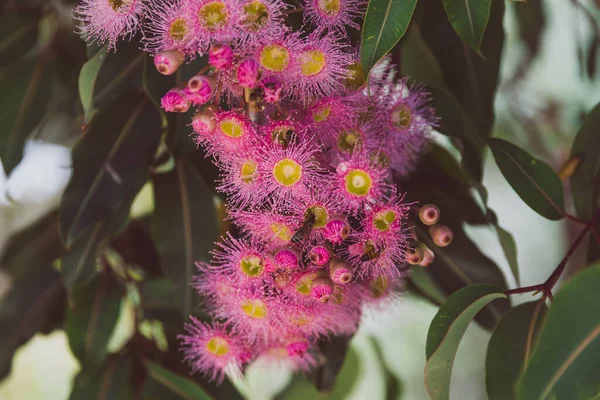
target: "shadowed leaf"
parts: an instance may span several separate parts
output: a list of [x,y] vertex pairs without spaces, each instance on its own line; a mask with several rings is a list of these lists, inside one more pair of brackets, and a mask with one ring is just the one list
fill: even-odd
[[460,37],[479,53],[485,30],[488,23],[492,0],[444,0],[443,2],[450,22]]
[[[191,380],[176,374],[152,362],[145,363],[149,377],[150,384],[143,389],[142,399],[153,400],[184,399],[185,400],[211,400],[212,397]],[[156,391],[154,382],[160,384],[165,390]]]
[[106,362],[100,370],[86,370],[85,366],[77,375],[74,380],[72,391],[69,400],[87,400],[91,399],[102,400],[128,400],[134,398],[131,382],[132,380],[132,361],[129,357],[115,355],[109,357]]

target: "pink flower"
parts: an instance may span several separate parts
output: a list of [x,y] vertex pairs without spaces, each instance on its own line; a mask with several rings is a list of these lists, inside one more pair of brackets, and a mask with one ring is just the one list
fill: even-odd
[[237,69],[237,80],[240,86],[244,88],[252,89],[256,87],[258,83],[259,73],[259,65],[257,61],[253,59],[244,59],[239,65]]
[[227,194],[229,203],[232,208],[237,208],[244,209],[246,206],[259,204],[259,202],[262,197],[261,193],[262,189],[262,179],[259,167],[260,162],[258,158],[251,155],[238,155],[240,156],[230,157],[227,163],[222,164],[222,169],[221,180],[217,190],[223,193]]
[[252,242],[242,239],[234,239],[228,232],[227,237],[223,238],[221,242],[217,243],[221,249],[212,251],[212,267],[227,277],[241,287],[246,284],[260,282],[268,278],[265,268],[265,253],[263,248],[256,241]]
[[235,224],[240,227],[243,231],[259,240],[270,248],[276,248],[291,244],[291,239],[300,227],[302,221],[292,216],[285,215],[272,210],[267,207],[259,209],[255,209],[251,211],[237,210],[230,211],[230,217]]
[[146,50],[150,52],[162,52],[166,51],[177,50],[187,55],[191,55],[193,51],[191,44],[193,37],[193,23],[186,11],[183,0],[169,1],[165,0],[147,2],[147,18],[148,22],[146,28],[148,34],[144,36],[143,40]]
[[197,51],[202,54],[208,51],[211,43],[226,42],[234,38],[236,33],[235,27],[239,20],[239,6],[235,0],[187,0],[186,7],[187,16],[193,22],[193,27],[194,45]]
[[355,29],[360,29],[360,25],[354,20],[363,16],[366,9],[367,1],[361,0],[304,0],[304,18],[306,23],[311,23],[319,29],[324,29],[345,31],[345,26],[349,26]]
[[79,6],[75,9],[74,17],[82,23],[79,30],[88,43],[92,43],[97,42],[101,44],[108,41],[110,48],[115,48],[117,40],[121,38],[131,37],[139,28],[141,19],[145,9],[145,3],[141,0],[129,0],[125,1],[107,0],[83,0]]
[[161,100],[161,107],[167,112],[176,112],[180,113],[187,112],[191,106],[191,102],[189,101],[184,93],[176,89],[172,89],[163,96]]
[[217,69],[224,69],[228,68],[232,65],[233,61],[234,53],[232,49],[229,45],[225,44],[213,44],[210,48],[208,55],[208,61],[210,65]]
[[241,365],[249,361],[249,347],[243,341],[239,335],[231,334],[227,326],[219,324],[208,325],[191,317],[191,323],[185,325],[187,335],[178,336],[184,347],[185,354],[185,359],[191,366],[194,373],[200,371],[212,381],[222,382],[227,371],[235,375],[241,375]]
[[242,46],[267,40],[275,36],[279,36],[288,29],[283,22],[283,12],[287,6],[281,0],[243,0],[240,6],[240,20],[238,24],[238,35],[236,39],[238,46]]

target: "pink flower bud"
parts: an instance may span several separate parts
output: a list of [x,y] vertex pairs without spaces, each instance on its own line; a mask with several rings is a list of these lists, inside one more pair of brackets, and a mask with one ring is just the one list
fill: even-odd
[[334,218],[328,222],[323,230],[325,238],[332,243],[336,244],[340,244],[345,238],[347,238],[350,232],[350,227],[347,221],[338,218]]
[[263,101],[270,103],[277,103],[280,99],[282,90],[282,86],[280,82],[276,79],[272,77],[268,77],[260,81],[260,86],[263,90],[264,95],[263,96]]
[[311,297],[312,297],[323,303],[327,302],[331,296],[333,292],[333,283],[328,279],[324,277],[319,277],[313,280],[312,285],[310,292]]
[[429,266],[434,260],[435,256],[432,250],[427,247],[424,246],[424,255],[423,259],[419,265],[425,267]]
[[187,86],[183,91],[187,98],[193,105],[197,106],[202,105],[206,103],[211,100],[212,96],[212,86],[210,82],[206,77],[197,75],[190,79]]
[[225,44],[213,44],[210,49],[208,55],[208,64],[217,69],[223,69],[227,68],[231,66],[233,61],[234,53],[231,47]]
[[239,64],[237,71],[237,79],[241,87],[253,89],[257,86],[258,80],[259,70],[259,66],[258,62],[252,59],[246,59]]
[[191,105],[190,101],[178,90],[172,89],[163,96],[161,100],[161,107],[167,112],[177,112],[182,113],[188,111]]
[[406,251],[405,259],[406,257],[406,262],[412,265],[416,265],[420,264],[423,260],[424,256],[424,251],[420,244],[418,244],[413,248],[408,248]]
[[426,204],[419,209],[419,217],[422,223],[426,225],[432,225],[438,222],[440,215],[440,211],[438,207],[432,204]]
[[278,251],[275,255],[274,259],[277,266],[283,268],[290,269],[294,269],[298,266],[299,258],[296,252],[290,249],[283,249]]
[[429,233],[433,241],[437,246],[442,247],[448,246],[452,242],[453,234],[452,230],[448,227],[440,224],[436,224],[429,227]]
[[308,343],[303,341],[299,342],[295,342],[291,343],[287,346],[287,351],[289,356],[297,356],[302,357],[306,352],[308,348]]
[[327,247],[320,245],[311,248],[308,254],[309,258],[314,264],[318,266],[322,266],[328,263],[331,257],[331,253]]
[[192,122],[192,126],[194,130],[198,135],[205,136],[209,135],[213,131],[216,124],[214,117],[214,110],[210,107],[208,107],[196,114],[193,118]]
[[330,276],[332,280],[335,284],[342,285],[348,284],[352,280],[353,274],[352,268],[346,263],[339,259],[332,259],[330,266]]
[[157,54],[154,58],[154,64],[156,68],[161,74],[166,75],[172,75],[182,64],[185,58],[184,54],[177,50],[169,50]]

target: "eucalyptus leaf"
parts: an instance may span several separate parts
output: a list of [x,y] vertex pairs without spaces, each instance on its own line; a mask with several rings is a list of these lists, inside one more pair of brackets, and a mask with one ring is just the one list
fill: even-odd
[[425,386],[431,398],[437,400],[449,400],[450,380],[455,356],[462,338],[468,326],[477,313],[484,307],[494,300],[499,299],[507,299],[501,288],[485,284],[476,284],[457,291],[442,305],[431,323],[428,333],[426,347]]
[[406,32],[417,4],[417,0],[369,0],[367,10],[362,29],[362,38],[360,52],[362,66],[366,76],[376,63],[384,57],[398,42]]
[[450,22],[459,36],[475,50],[480,51],[485,29],[488,23],[492,0],[444,0],[443,2]]
[[85,63],[80,72],[79,77],[79,93],[86,121],[90,120],[94,110],[93,105],[97,79],[103,64],[107,57],[108,51],[108,45],[105,45]]
[[162,133],[160,114],[148,97],[140,93],[129,93],[96,114],[83,138],[78,142],[73,150],[73,175],[64,193],[61,205],[61,235],[68,248],[76,238],[99,221],[112,216],[119,210],[131,203],[145,182],[148,176],[148,168],[152,161]]
[[547,316],[546,322],[539,336],[539,340],[521,377],[518,386],[518,399],[526,400],[533,399],[588,399],[597,398],[600,394],[600,377],[598,373],[600,366],[600,302],[598,302],[598,289],[600,285],[600,264],[595,264],[568,281],[555,296]]
[[77,375],[74,380],[72,389],[69,400],[86,400],[90,399],[105,400],[128,400],[134,398],[132,385],[133,371],[133,362],[129,357],[122,355],[114,355],[109,357],[106,362],[100,370],[89,370],[84,367]]
[[486,387],[489,400],[510,400],[516,398],[516,383],[520,373],[524,368],[526,362],[531,355],[531,351],[536,342],[543,323],[547,308],[542,300],[525,303],[516,307],[504,316],[492,334],[487,348],[486,361]]
[[0,65],[2,65],[10,63],[32,50],[36,42],[38,34],[40,13],[36,10],[25,13],[5,13],[0,16]]
[[95,279],[87,284],[83,285],[71,294],[66,316],[65,329],[71,350],[78,359],[84,368],[91,370],[97,370],[101,368],[108,354],[107,346],[115,328],[121,309],[122,291],[115,279],[108,272],[104,272]]
[[490,139],[489,144],[499,169],[515,191],[527,205],[539,214],[548,219],[555,220],[563,218],[564,211],[564,195],[562,183],[558,176],[548,164],[533,157],[524,150],[513,144],[501,139]]
[[166,397],[146,388],[144,389],[142,397],[148,400],[163,400],[171,398],[175,399],[196,400],[211,400],[212,397],[192,381],[184,377],[178,375],[164,368],[157,364],[150,362],[145,362],[150,381],[155,381],[168,390],[164,393],[171,396]]

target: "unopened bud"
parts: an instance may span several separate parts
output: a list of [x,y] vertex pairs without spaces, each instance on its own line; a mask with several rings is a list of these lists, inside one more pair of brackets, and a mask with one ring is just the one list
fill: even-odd
[[350,233],[350,227],[348,223],[345,219],[333,218],[326,225],[323,229],[324,237],[329,241],[334,244],[340,244],[343,240],[347,238]]
[[424,257],[424,251],[420,244],[418,244],[413,248],[407,248],[405,256],[406,262],[412,265],[417,265],[421,263],[423,261]]
[[298,255],[294,250],[288,249],[283,249],[278,251],[275,255],[274,259],[276,264],[278,268],[295,269],[298,265],[299,259]]
[[429,233],[433,241],[437,246],[442,247],[448,246],[452,242],[453,234],[452,230],[448,227],[440,224],[435,224],[437,225],[432,225],[429,229]]
[[234,53],[231,47],[225,44],[213,44],[210,49],[208,53],[208,59],[209,65],[217,69],[223,69],[227,68],[231,66],[233,62]]
[[423,259],[419,265],[425,267],[429,266],[434,260],[435,256],[432,250],[427,247],[423,245],[424,251],[424,255]]
[[323,303],[327,302],[331,296],[333,292],[333,283],[327,278],[323,277],[319,277],[313,280],[312,285],[310,292],[311,297],[312,297]]
[[169,50],[157,54],[154,58],[154,64],[156,68],[161,74],[166,75],[171,75],[177,71],[177,70],[182,64],[185,58],[184,54],[177,50]]
[[252,89],[256,87],[258,82],[259,72],[259,64],[256,60],[252,59],[247,59],[242,61],[238,67],[237,72],[237,79],[241,87]]
[[188,82],[186,89],[183,90],[183,92],[193,105],[198,106],[202,105],[210,101],[212,97],[212,85],[210,81],[206,77],[201,75],[198,75],[191,78]]
[[352,279],[353,275],[353,271],[351,267],[346,263],[339,259],[332,259],[330,266],[330,276],[332,280],[335,284],[342,285],[348,284]]
[[432,204],[426,204],[419,209],[419,218],[423,224],[428,225],[432,225],[437,223],[439,219],[440,215],[440,211],[438,207]]
[[161,107],[167,112],[176,112],[180,113],[187,112],[192,104],[179,90],[173,89],[163,96],[161,100]]
[[193,116],[192,123],[192,127],[196,133],[202,136],[206,136],[210,134],[214,130],[216,123],[214,116],[214,111],[211,107],[207,107]]
[[331,257],[331,253],[327,247],[320,245],[311,248],[309,252],[308,251],[308,256],[312,262],[314,264],[318,266],[322,266],[328,263]]

